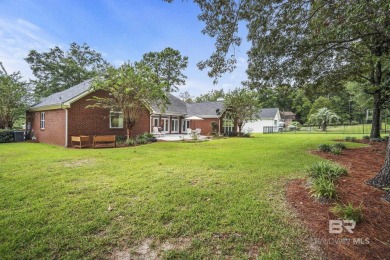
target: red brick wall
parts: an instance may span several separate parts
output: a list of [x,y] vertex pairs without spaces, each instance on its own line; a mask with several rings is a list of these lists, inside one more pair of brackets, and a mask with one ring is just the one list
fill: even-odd
[[205,120],[192,120],[190,124],[191,129],[195,130],[193,129],[200,128],[201,130],[201,135],[210,135],[212,131],[211,122],[215,121],[218,125],[219,123],[219,119],[217,118],[202,118]]
[[[87,101],[93,97],[93,96],[106,97],[108,96],[107,92],[101,91],[97,91],[90,94],[71,104],[71,107],[68,111],[68,145],[70,145],[70,140],[72,135],[87,135],[91,136],[96,135],[126,135],[126,128],[118,129],[111,129],[109,122],[109,109],[95,108],[86,108],[86,106],[93,104],[93,101]],[[134,127],[131,135],[134,136],[150,131],[150,112],[145,108],[140,116],[139,120]]]
[[31,128],[39,142],[65,146],[65,109],[56,109],[58,110],[41,111],[45,113],[45,129],[40,129],[41,112],[31,112]]

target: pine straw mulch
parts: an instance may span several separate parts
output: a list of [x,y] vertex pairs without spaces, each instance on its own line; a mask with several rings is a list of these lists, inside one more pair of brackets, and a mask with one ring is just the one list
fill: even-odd
[[330,210],[336,203],[323,204],[315,200],[310,195],[306,180],[298,179],[287,184],[286,191],[287,199],[289,203],[295,210],[300,218],[310,231],[312,238],[311,242],[314,247],[320,247],[324,252],[327,258],[336,259],[390,259],[390,203],[381,199],[386,193],[379,189],[366,185],[366,181],[370,179],[377,174],[384,162],[387,142],[379,143],[371,142],[364,142],[369,143],[370,147],[348,149],[343,151],[341,155],[334,155],[317,151],[312,151],[312,153],[345,166],[348,170],[349,175],[345,177],[340,178],[337,183],[338,202],[345,204],[352,203],[356,208],[362,203],[363,215],[363,221],[357,224],[352,235],[345,230],[340,234],[329,234],[329,220],[334,220],[338,219]]

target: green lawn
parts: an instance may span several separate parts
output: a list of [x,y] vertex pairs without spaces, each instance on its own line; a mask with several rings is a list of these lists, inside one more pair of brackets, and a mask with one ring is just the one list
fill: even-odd
[[164,142],[129,148],[76,150],[42,144],[24,143],[0,144],[0,259],[30,258],[104,258],[112,256],[112,252],[126,250],[132,255],[146,242],[154,252],[161,251],[164,245],[166,250],[158,256],[166,257],[192,258],[229,256],[236,258],[255,256],[266,258],[301,258],[309,252],[306,240],[307,235],[284,201],[284,186],[288,180],[304,176],[303,167],[321,159],[306,152],[323,142],[327,142],[343,136],[330,134],[306,135],[283,134],[279,135],[258,135],[254,138],[235,138],[215,140],[202,143],[172,143]]
[[[326,130],[326,132],[330,133],[351,134],[360,134],[359,138],[360,138],[364,135],[370,135],[372,124],[361,124],[359,125],[346,125],[328,126]],[[317,127],[301,127],[300,131],[296,131],[296,133],[324,133]],[[388,124],[382,123],[381,131],[381,135],[388,134],[390,130],[390,125]]]

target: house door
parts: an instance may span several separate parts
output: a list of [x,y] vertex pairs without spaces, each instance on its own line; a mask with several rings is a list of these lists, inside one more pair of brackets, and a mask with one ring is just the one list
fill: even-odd
[[161,119],[163,123],[163,128],[162,130],[167,133],[171,132],[170,131],[169,118],[163,118]]
[[179,119],[171,119],[171,133],[179,133]]

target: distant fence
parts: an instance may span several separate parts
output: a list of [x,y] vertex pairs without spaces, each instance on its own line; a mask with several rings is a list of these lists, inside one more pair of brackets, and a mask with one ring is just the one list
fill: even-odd
[[[369,135],[371,131],[372,125],[370,124],[363,124],[349,125],[345,124],[343,125],[331,125],[327,126],[326,131],[321,130],[318,125],[313,125],[297,127],[288,127],[281,129],[278,131],[266,131],[265,126],[263,133],[285,133],[308,134],[330,133],[339,134],[356,134]],[[381,134],[390,134],[390,123],[381,123]]]

